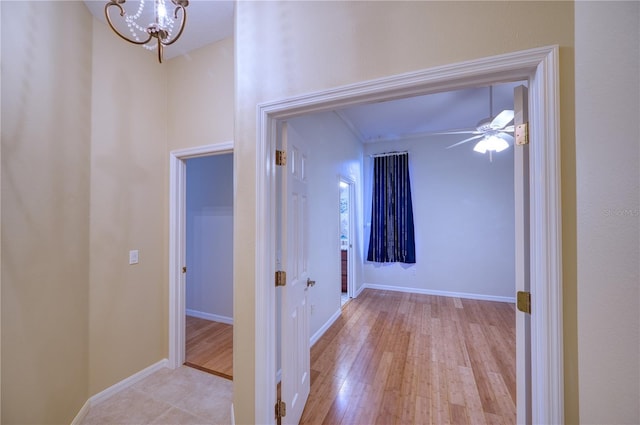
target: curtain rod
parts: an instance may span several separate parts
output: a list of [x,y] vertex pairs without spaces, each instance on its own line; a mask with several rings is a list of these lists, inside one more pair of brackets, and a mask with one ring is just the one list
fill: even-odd
[[378,157],[389,156],[398,155],[407,154],[410,152],[408,151],[393,151],[395,152],[390,152],[374,154],[370,154],[369,157],[373,158]]

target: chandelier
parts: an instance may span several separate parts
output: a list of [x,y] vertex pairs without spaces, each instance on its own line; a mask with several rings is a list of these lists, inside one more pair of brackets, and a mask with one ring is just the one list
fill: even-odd
[[[189,0],[171,0],[175,8],[172,15],[169,14],[164,0],[151,0],[154,2],[153,17],[149,18],[149,12],[145,13],[145,0],[140,0],[138,8],[135,14],[127,14],[122,6],[127,0],[109,0],[105,6],[105,16],[108,23],[111,28],[118,36],[127,41],[134,44],[143,46],[149,50],[157,49],[158,53],[158,61],[162,64],[164,47],[171,45],[179,39],[184,29],[186,21],[186,8],[189,4]],[[114,24],[109,13],[112,6],[115,6],[119,11],[120,16],[123,17],[130,33],[130,37],[123,34]],[[146,18],[153,21],[144,27],[138,22]],[[176,35],[174,36],[174,27],[178,20],[179,11],[180,15],[179,26]],[[158,41],[154,44],[153,39]]]

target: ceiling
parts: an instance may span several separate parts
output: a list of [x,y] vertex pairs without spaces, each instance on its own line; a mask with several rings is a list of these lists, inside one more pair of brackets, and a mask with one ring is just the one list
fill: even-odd
[[[493,105],[490,109],[489,87],[483,87],[466,89],[390,101],[353,106],[336,112],[363,143],[368,143],[398,139],[456,129],[474,129],[479,122],[497,114],[504,109],[513,109],[513,88],[523,82],[493,85]],[[165,48],[164,57],[168,59],[187,54],[191,51],[233,35],[234,15],[234,1],[220,0],[190,0],[187,9],[187,23],[182,37],[175,44]],[[106,24],[104,13],[105,0],[85,0],[85,4],[96,18]],[[127,0],[123,6],[127,13],[135,13],[141,0]],[[153,0],[146,0],[146,9],[152,11]],[[112,7],[112,18],[118,18],[117,9]],[[154,60],[154,53],[149,52],[150,60]]]
[[369,143],[395,140],[446,131],[462,129],[475,129],[479,122],[486,121],[506,109],[513,109],[513,89],[524,82],[512,82],[493,85],[491,96],[489,87],[481,87],[458,90],[383,102],[354,106],[336,111],[363,143]]

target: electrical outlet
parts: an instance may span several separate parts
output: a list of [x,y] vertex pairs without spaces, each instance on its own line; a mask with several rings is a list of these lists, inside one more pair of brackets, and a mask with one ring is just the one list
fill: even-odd
[[139,251],[137,250],[130,250],[129,253],[129,264],[131,265],[135,264],[138,264],[139,260]]

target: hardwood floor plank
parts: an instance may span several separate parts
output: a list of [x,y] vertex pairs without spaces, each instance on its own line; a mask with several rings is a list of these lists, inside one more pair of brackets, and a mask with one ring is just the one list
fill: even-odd
[[485,413],[483,409],[482,404],[472,369],[468,367],[459,367],[459,371],[463,384],[465,395],[465,404],[468,409],[469,418],[471,423],[480,425],[486,423]]
[[233,326],[226,324],[207,320],[191,316],[186,316],[186,332],[185,337],[186,341],[185,360],[186,365],[232,380],[233,368]]
[[301,424],[474,424],[515,423],[515,308],[510,304],[386,291],[365,290],[343,308],[342,315],[311,349],[311,393],[301,419]]

